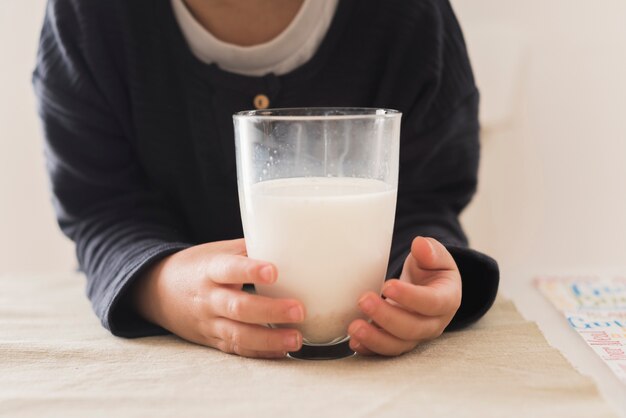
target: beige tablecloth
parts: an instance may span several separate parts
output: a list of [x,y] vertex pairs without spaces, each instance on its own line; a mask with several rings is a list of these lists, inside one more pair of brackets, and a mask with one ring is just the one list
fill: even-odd
[[526,322],[509,302],[500,299],[483,320],[468,330],[447,334],[407,355],[392,359],[356,357],[335,361],[257,360],[240,358],[188,343],[172,336],[128,340],[113,337],[99,325],[84,295],[82,276],[69,274],[61,276],[0,276],[0,415],[13,417],[170,416],[312,416],[535,417],[606,417],[613,416],[590,380],[578,374],[557,351],[548,345],[534,323]]

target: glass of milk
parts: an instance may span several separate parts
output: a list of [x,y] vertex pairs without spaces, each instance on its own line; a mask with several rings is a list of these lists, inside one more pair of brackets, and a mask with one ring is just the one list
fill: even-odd
[[347,328],[354,319],[363,317],[357,305],[359,298],[367,291],[380,292],[386,274],[392,238],[397,193],[400,125],[401,113],[396,110],[368,108],[294,108],[245,111],[234,115],[238,184],[241,213],[248,254],[251,258],[272,262],[278,269],[277,283],[255,287],[258,293],[270,297],[299,299],[306,307],[306,319],[300,324],[270,324],[277,327],[292,327],[300,330],[303,336],[303,350],[289,355],[300,358],[334,358],[352,354],[347,345]]

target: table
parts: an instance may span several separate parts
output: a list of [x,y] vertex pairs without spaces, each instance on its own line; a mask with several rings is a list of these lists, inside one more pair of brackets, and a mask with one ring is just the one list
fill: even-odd
[[0,415],[14,417],[81,416],[275,416],[283,414],[319,416],[550,417],[615,417],[614,412],[599,394],[593,381],[577,372],[558,351],[547,344],[535,323],[524,320],[510,301],[499,299],[484,320],[462,331],[447,333],[435,341],[422,345],[409,354],[395,358],[351,358],[331,361],[265,360],[245,359],[188,343],[171,335],[131,340],[113,337],[100,326],[84,295],[84,278],[77,274],[55,275],[0,275]]

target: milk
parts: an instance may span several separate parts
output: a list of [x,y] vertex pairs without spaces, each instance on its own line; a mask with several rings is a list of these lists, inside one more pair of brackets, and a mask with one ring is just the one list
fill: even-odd
[[397,190],[380,181],[356,178],[319,178],[315,177],[272,180],[253,184],[242,196],[242,216],[249,257],[274,263],[279,271],[276,284],[256,286],[259,294],[279,298],[297,298],[305,304],[307,316],[303,323],[286,325],[300,330],[307,345],[322,345],[336,343],[346,338],[347,327],[354,319],[362,317],[356,301],[367,291],[380,292],[387,266],[392,236]]

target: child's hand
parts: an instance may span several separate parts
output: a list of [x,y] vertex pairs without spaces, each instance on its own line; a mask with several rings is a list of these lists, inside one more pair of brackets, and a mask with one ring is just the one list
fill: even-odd
[[295,323],[303,320],[305,313],[303,303],[293,299],[274,299],[244,292],[241,287],[245,283],[271,284],[277,280],[276,267],[269,263],[247,258],[244,239],[198,245],[166,257],[148,271],[133,288],[133,296],[135,307],[142,316],[187,340],[200,344],[213,347],[225,352],[250,357],[272,358],[285,356],[287,351],[300,350],[302,343],[302,336],[296,329],[273,329],[266,327],[266,323]]
[[379,354],[389,356],[400,355],[413,349],[421,342],[438,337],[449,323],[460,306],[461,298],[461,280],[459,271],[453,258],[444,246],[434,239],[418,237],[412,242],[411,251],[405,262],[400,279],[388,280],[383,287],[384,300],[373,292],[366,293],[359,301],[359,308],[375,322],[371,324],[361,319],[353,321],[348,330],[351,337],[350,347],[360,354]]

